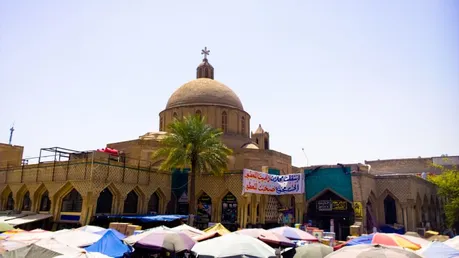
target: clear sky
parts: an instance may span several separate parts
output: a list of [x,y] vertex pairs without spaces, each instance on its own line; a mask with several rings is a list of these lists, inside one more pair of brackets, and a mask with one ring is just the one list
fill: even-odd
[[309,159],[309,165],[360,162],[366,160],[459,154],[459,2],[454,0],[326,1],[196,1],[118,1],[114,0],[46,1],[5,0],[0,3],[0,142],[8,142],[10,125],[15,121],[13,144],[25,146],[25,157],[38,156],[40,148],[56,146],[79,150],[102,148],[108,143],[135,139],[146,132],[158,130],[159,112],[164,108],[169,97],[180,85],[195,78],[196,67],[201,61],[200,51],[205,45],[212,51],[208,61],[215,67],[215,78],[232,88],[242,100],[245,110],[252,115],[251,129],[255,130],[259,123],[270,133],[272,149],[291,155],[295,166],[306,166],[303,147]]

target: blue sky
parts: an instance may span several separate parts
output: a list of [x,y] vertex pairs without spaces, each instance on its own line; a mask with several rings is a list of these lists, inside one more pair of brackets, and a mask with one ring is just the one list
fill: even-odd
[[8,142],[10,124],[15,123],[14,144],[25,146],[25,156],[38,156],[40,148],[57,146],[79,150],[102,148],[107,143],[134,139],[147,132],[158,130],[158,114],[165,106],[168,98],[180,85],[195,78],[195,70],[202,58],[199,51],[205,46],[211,49],[209,60],[215,68],[215,78],[229,86],[240,96],[245,108],[252,116],[251,129],[255,130],[259,123],[271,134],[271,148],[292,156],[294,166],[307,165],[301,148],[305,149],[310,165],[361,162],[366,160],[459,154],[459,3],[453,0],[435,1],[351,1],[118,1],[114,0],[48,1],[31,1],[0,1],[0,142]]

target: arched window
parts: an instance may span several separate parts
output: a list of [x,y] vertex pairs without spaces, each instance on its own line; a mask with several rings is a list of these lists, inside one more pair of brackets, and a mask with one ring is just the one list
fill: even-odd
[[196,116],[198,116],[200,119],[202,116],[202,114],[200,110],[198,110],[195,112]]
[[163,125],[164,123],[163,117],[160,117],[160,131],[163,131],[164,128],[163,127],[165,126]]
[[62,206],[61,211],[64,212],[81,212],[82,208],[82,197],[79,192],[75,189],[73,189],[63,198],[62,202]]
[[112,206],[113,202],[113,195],[109,189],[107,188],[105,188],[100,194],[98,198],[97,203],[96,213],[111,213]]
[[397,219],[396,202],[392,196],[388,195],[384,200],[384,205],[385,219],[385,223],[389,225],[393,225],[393,224],[397,223]]
[[245,135],[246,134],[245,123],[245,119],[244,115],[241,119],[241,131],[242,135]]
[[228,127],[227,120],[228,122],[227,118],[228,119],[226,111],[223,111],[222,116],[222,130],[223,132],[227,132],[227,125]]
[[178,116],[176,112],[174,112],[173,115],[173,119],[178,119]]
[[148,205],[148,212],[152,212],[159,213],[159,196],[156,192],[151,195]]
[[26,211],[30,211],[31,209],[31,202],[30,195],[29,191],[27,191],[24,196],[23,201],[22,210]]
[[232,224],[236,222],[237,220],[237,215],[238,207],[237,198],[231,193],[227,193],[229,194],[226,194],[222,201],[222,214],[221,223],[224,224]]
[[49,197],[49,192],[46,190],[42,195],[41,197],[39,211],[49,211],[51,206],[51,201]]
[[124,208],[123,213],[137,213],[138,201],[138,197],[137,193],[133,190],[130,192],[129,192],[124,202]]
[[13,210],[14,208],[14,203],[15,205],[12,192],[10,192],[7,198],[7,201],[6,210]]

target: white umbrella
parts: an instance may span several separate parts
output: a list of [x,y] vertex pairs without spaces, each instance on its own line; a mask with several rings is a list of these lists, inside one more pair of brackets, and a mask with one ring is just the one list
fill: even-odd
[[201,235],[205,233],[205,232],[190,226],[186,224],[184,224],[171,228],[171,230],[178,231],[182,231],[180,232],[186,231],[184,232],[188,231],[198,235]]
[[411,250],[398,247],[388,246],[375,245],[363,244],[357,245],[344,247],[326,256],[326,258],[376,258],[374,257],[383,258],[423,258]]
[[275,250],[263,242],[250,236],[239,234],[235,232],[235,233],[226,234],[222,236],[198,243],[190,250],[198,256],[196,257],[213,257],[211,258],[230,257],[234,258],[241,257],[264,258],[275,258],[276,254]]
[[79,230],[90,233],[94,233],[106,230],[107,229],[97,226],[91,225],[87,225],[76,229],[77,230]]
[[91,245],[99,240],[103,236],[95,234],[79,230],[71,229],[73,230],[65,230],[55,232],[55,233],[52,237],[64,244],[74,247],[83,247]]
[[61,255],[53,257],[54,258],[112,258],[109,256],[105,255],[101,253],[95,252],[85,252],[77,255],[71,256],[73,255]]
[[459,249],[459,236],[457,236],[455,237],[447,240],[443,243],[445,244],[456,249]]

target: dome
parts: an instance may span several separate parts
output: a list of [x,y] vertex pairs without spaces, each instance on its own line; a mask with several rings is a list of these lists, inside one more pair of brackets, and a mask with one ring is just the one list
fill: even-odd
[[217,105],[235,108],[243,110],[243,106],[238,96],[227,86],[215,80],[207,78],[198,78],[183,85],[172,94],[167,103],[166,109],[183,106],[198,105]]

